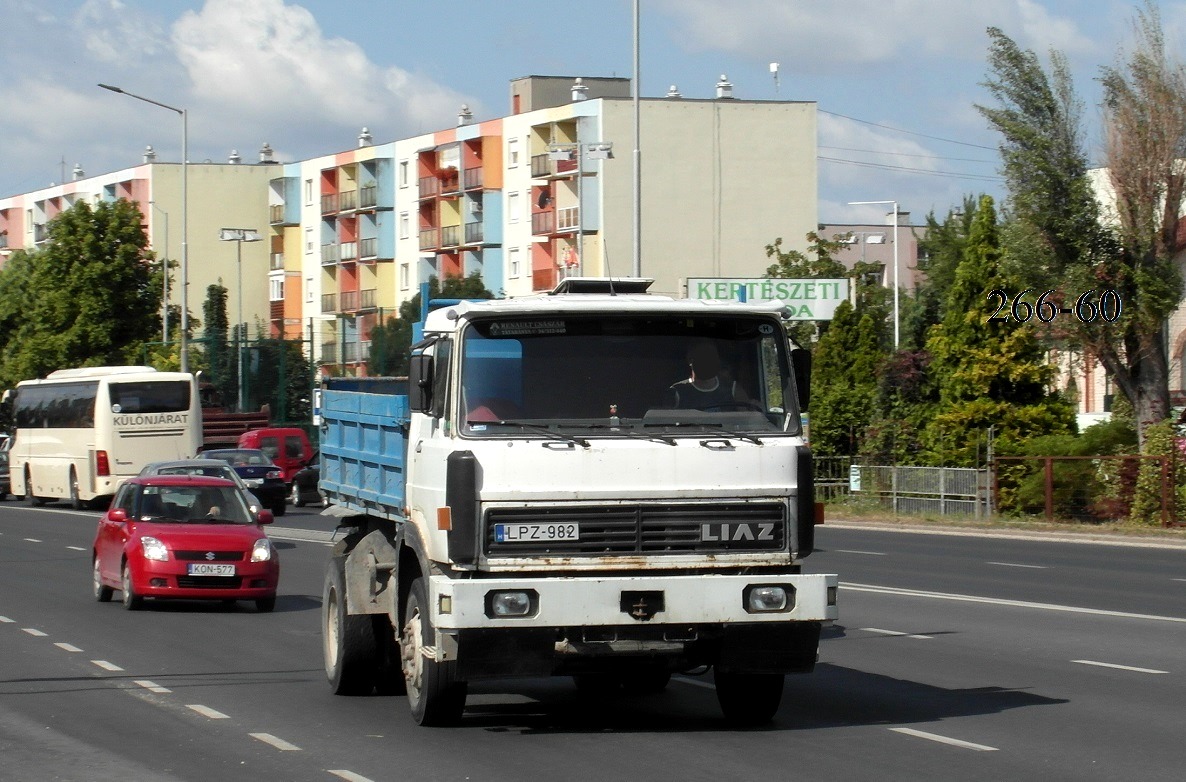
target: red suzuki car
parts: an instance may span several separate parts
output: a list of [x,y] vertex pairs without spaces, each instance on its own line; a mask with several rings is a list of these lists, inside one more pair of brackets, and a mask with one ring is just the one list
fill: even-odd
[[260,526],[273,522],[272,513],[265,509],[253,514],[236,484],[227,479],[188,475],[132,477],[119,488],[108,511],[100,519],[93,547],[93,596],[102,603],[110,600],[115,590],[121,591],[123,606],[130,611],[141,608],[145,598],[175,598],[228,601],[253,600],[258,611],[267,612],[274,609],[279,576],[278,553]]

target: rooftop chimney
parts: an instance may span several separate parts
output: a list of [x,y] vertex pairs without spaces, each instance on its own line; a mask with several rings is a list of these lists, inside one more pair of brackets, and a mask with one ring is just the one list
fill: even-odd
[[155,162],[157,156],[152,146],[148,144],[145,148],[143,155],[143,163],[150,163]]
[[79,163],[76,163],[73,169],[73,179],[76,181],[84,178],[85,174],[83,169]]
[[673,84],[669,87],[665,97],[675,99],[682,98],[682,93],[678,90],[677,85]]
[[235,165],[240,164],[242,159],[237,149],[233,149],[228,159],[228,163]]
[[371,146],[373,142],[373,137],[368,128],[367,127],[363,127],[358,137],[358,146],[359,148]]
[[470,124],[473,120],[473,115],[467,104],[463,104],[457,116],[457,125],[462,126]]
[[573,102],[585,100],[587,96],[588,87],[583,84],[583,79],[577,76],[571,88],[571,98]]
[[273,155],[275,153],[268,142],[264,142],[259,151],[259,159],[260,163],[270,163],[274,162]]
[[727,79],[726,75],[722,74],[716,85],[716,97],[719,99],[730,99],[733,97],[732,92],[733,86]]

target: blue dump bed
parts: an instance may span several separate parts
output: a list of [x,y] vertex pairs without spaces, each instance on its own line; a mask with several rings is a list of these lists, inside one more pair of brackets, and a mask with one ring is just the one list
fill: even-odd
[[333,504],[363,513],[403,520],[406,494],[407,434],[409,411],[406,380],[385,378],[343,378],[326,380],[321,396],[321,464],[320,487]]

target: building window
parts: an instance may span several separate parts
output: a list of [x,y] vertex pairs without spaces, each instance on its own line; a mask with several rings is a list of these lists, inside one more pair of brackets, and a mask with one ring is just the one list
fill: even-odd
[[400,265],[399,276],[399,285],[401,290],[407,290],[409,286],[409,264],[405,262]]
[[519,149],[519,139],[508,139],[508,167],[513,168],[519,166],[519,158],[520,154]]
[[518,223],[520,215],[520,194],[517,192],[509,192],[507,199],[507,210],[510,223]]
[[399,166],[399,187],[404,188],[408,187],[408,161],[400,161]]
[[510,248],[508,254],[509,277],[516,278],[520,276],[520,250],[517,248]]
[[313,203],[313,179],[306,179],[304,182],[305,205],[310,207]]
[[283,301],[284,297],[284,282],[283,278],[276,278],[270,279],[270,301]]
[[314,251],[314,247],[313,228],[305,228],[305,253],[311,255]]
[[305,301],[311,304],[314,300],[314,292],[313,277],[306,278],[306,297]]
[[401,212],[399,223],[400,238],[405,239],[409,238],[410,230],[410,218],[408,212]]

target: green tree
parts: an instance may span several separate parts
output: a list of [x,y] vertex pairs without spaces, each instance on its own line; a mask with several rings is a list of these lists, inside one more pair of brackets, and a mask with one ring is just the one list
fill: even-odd
[[1103,70],[1104,104],[1110,183],[1117,196],[1115,229],[1106,224],[1089,177],[1081,127],[1082,105],[1074,90],[1065,57],[1054,51],[1049,76],[1032,52],[1022,50],[998,28],[990,28],[989,80],[986,84],[999,106],[977,108],[1003,136],[1000,146],[1018,243],[1014,265],[1024,276],[1010,294],[1028,288],[1065,294],[1063,305],[1073,307],[1080,294],[1114,289],[1123,305],[1123,314],[1113,323],[1101,318],[1062,318],[1070,342],[1097,358],[1135,409],[1139,430],[1169,414],[1168,369],[1163,344],[1165,319],[1181,298],[1181,281],[1171,265],[1184,185],[1179,162],[1186,150],[1186,86],[1181,67],[1167,57],[1155,6],[1148,2],[1137,20],[1138,44],[1127,63]]
[[0,321],[8,325],[1,355],[4,377],[9,381],[41,376],[54,369],[129,363],[140,359],[143,344],[160,336],[161,270],[148,249],[140,212],[135,204],[122,199],[93,205],[83,200],[49,221],[44,247],[30,253],[16,253],[0,274]]
[[[777,238],[765,248],[766,256],[774,261],[766,270],[765,278],[796,279],[816,278],[835,279],[847,277],[850,273],[834,256],[846,247],[842,235],[836,235],[830,240],[822,238],[816,232],[809,232],[806,236],[809,244],[807,253],[797,250],[784,250],[782,237]],[[793,340],[801,346],[809,346],[817,340],[827,328],[827,324],[808,321],[800,321],[789,327],[788,332]]]
[[[388,318],[387,322],[375,326],[371,333],[371,350],[368,368],[370,374],[377,376],[401,376],[407,374],[410,348],[412,343],[413,324],[420,320],[421,310],[421,295],[418,293],[401,304],[398,317]],[[495,295],[486,288],[479,271],[466,276],[446,277],[442,283],[435,275],[429,278],[429,299],[493,299]]]
[[813,450],[823,456],[854,455],[858,452],[873,414],[877,386],[878,368],[884,359],[885,324],[883,314],[870,308],[855,308],[848,302],[843,302],[837,308],[830,326],[813,350],[813,397],[811,413],[811,433]]
[[1002,441],[1074,431],[1074,412],[1070,405],[1047,389],[1056,375],[1032,323],[989,321],[983,306],[993,289],[1018,290],[1015,281],[1006,275],[1002,261],[996,215],[992,197],[982,196],[970,231],[962,262],[956,267],[954,281],[944,304],[945,319],[931,330],[926,347],[932,358],[931,367],[938,384],[938,406],[923,435],[930,462],[973,467],[981,435],[992,426]]
[[228,290],[220,284],[208,286],[206,298],[203,303],[203,314],[205,327],[201,341],[204,347],[204,353],[196,363],[191,360],[191,365],[202,368],[206,375],[204,381],[212,384],[222,404],[229,407],[237,402],[239,373],[237,352],[231,336],[227,310]]

